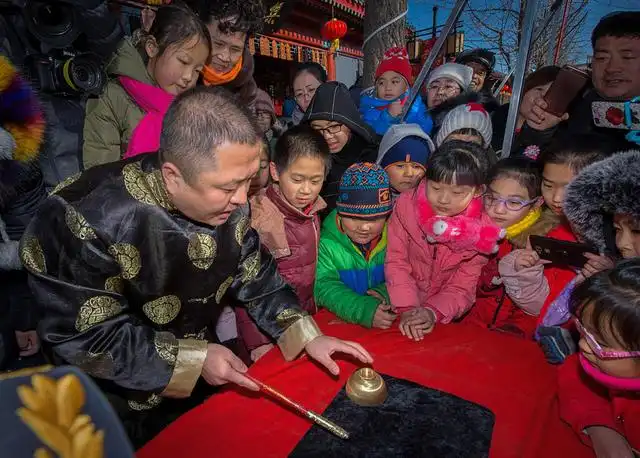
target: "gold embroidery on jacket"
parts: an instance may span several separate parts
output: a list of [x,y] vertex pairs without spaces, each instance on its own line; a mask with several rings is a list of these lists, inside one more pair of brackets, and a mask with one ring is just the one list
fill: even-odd
[[176,295],[167,295],[143,304],[142,309],[146,316],[153,322],[160,325],[165,325],[169,323],[177,317],[181,309],[181,301]]
[[122,308],[117,300],[108,296],[97,296],[89,299],[81,306],[76,319],[75,326],[78,331],[82,332],[97,324],[101,323],[111,318],[116,316],[121,312]]
[[292,324],[308,315],[308,314],[298,310],[288,308],[281,311],[276,317],[276,322],[281,329],[286,329]]
[[259,272],[261,264],[260,256],[260,252],[259,250],[247,257],[241,266],[242,270],[242,282],[245,283],[252,281],[256,278]]
[[51,191],[50,195],[56,194],[57,193],[61,190],[70,185],[79,179],[81,175],[81,172],[80,172],[66,178],[55,186],[53,190]]
[[162,402],[162,398],[156,394],[152,394],[147,400],[140,402],[132,400],[129,400],[128,403],[129,408],[136,411],[141,411],[153,409],[153,408],[158,406]]
[[219,305],[221,301],[228,290],[228,289],[232,284],[234,280],[233,276],[229,276],[220,286],[217,291],[215,297],[216,301]]
[[109,352],[92,352],[80,352],[68,358],[69,362],[79,367],[88,374],[98,378],[107,378],[113,376],[115,369],[115,361],[113,355]]
[[198,303],[207,304],[211,298],[212,299],[214,297],[215,293],[211,293],[210,295],[203,298],[193,298],[188,300],[189,303]]
[[88,223],[82,214],[81,214],[70,206],[66,208],[65,215],[65,221],[69,229],[73,235],[82,240],[89,240],[97,238],[95,231]]
[[104,430],[97,430],[90,416],[81,413],[86,401],[86,394],[80,379],[74,374],[68,374],[57,380],[44,375],[34,375],[31,379],[33,386],[24,385],[18,386],[17,393],[25,407],[17,408],[16,413],[46,447],[41,447],[36,450],[34,457],[49,457],[53,456],[50,452],[62,458],[102,458],[104,454]]
[[34,237],[29,237],[22,242],[22,248],[20,254],[21,260],[23,264],[27,269],[40,273],[44,273],[46,270],[45,256],[38,240]]
[[120,243],[109,246],[108,251],[116,260],[120,266],[122,271],[122,278],[129,280],[137,276],[141,268],[141,257],[137,248],[130,244],[124,243]]
[[210,268],[214,261],[217,250],[216,240],[210,235],[203,233],[194,233],[189,239],[188,248],[187,250],[189,258],[195,267],[202,270],[206,270]]
[[143,203],[150,205],[156,205],[170,211],[176,209],[169,197],[160,170],[155,170],[147,174],[142,170],[140,162],[135,163],[129,164],[124,166],[122,171],[125,187],[131,196],[135,199]]
[[160,358],[166,362],[171,366],[175,366],[178,352],[178,342],[174,335],[168,332],[156,332],[154,336],[154,347]]
[[239,246],[243,246],[243,241],[250,227],[250,219],[246,216],[242,216],[240,220],[237,224],[235,230],[235,238]]
[[196,333],[185,333],[184,336],[185,339],[191,339],[206,340],[207,328],[205,327],[198,332]]
[[119,275],[115,275],[117,276],[109,277],[105,282],[104,290],[118,294],[122,294],[124,291],[124,279]]

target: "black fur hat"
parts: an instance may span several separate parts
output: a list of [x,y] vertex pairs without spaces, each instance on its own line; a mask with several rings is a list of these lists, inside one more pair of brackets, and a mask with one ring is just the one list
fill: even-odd
[[640,222],[640,151],[635,150],[616,154],[609,158],[586,167],[568,186],[565,195],[564,212],[575,232],[601,252],[612,254],[617,252],[615,244],[615,233],[613,227],[613,215],[618,214],[627,214]]

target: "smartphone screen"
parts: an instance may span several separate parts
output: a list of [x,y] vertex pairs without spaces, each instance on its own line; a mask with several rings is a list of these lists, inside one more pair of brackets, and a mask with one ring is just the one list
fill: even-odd
[[544,97],[548,106],[546,111],[560,117],[565,113],[570,104],[585,86],[590,78],[588,73],[570,66],[564,66],[561,70]]

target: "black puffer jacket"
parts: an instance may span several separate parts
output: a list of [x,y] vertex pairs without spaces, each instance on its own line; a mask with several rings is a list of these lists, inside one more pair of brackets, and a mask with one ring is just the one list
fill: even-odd
[[334,121],[346,125],[351,131],[351,137],[341,151],[332,155],[332,167],[322,188],[321,195],[327,203],[327,207],[321,215],[322,218],[335,209],[338,192],[338,186],[343,173],[351,165],[358,162],[375,162],[377,157],[378,138],[371,128],[364,122],[345,85],[338,82],[328,82],[319,86],[306,112],[302,122],[310,122],[314,120]]

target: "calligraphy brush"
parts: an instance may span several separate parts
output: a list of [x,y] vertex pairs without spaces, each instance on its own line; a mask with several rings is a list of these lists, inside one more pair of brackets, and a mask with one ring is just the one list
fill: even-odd
[[333,434],[343,439],[349,439],[349,433],[345,430],[325,417],[314,412],[306,408],[292,400],[273,388],[254,378],[244,373],[244,375],[259,386],[260,390],[268,394],[274,398],[282,402],[296,411],[314,422],[318,425],[324,428]]

